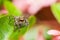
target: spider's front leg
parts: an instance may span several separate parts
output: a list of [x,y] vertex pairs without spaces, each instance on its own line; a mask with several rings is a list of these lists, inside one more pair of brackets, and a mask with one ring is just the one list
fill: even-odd
[[14,30],[15,32],[18,28],[18,26],[15,22],[14,24]]

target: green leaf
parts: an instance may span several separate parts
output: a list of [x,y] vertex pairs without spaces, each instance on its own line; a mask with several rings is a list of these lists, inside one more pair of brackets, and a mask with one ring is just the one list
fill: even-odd
[[7,15],[1,14],[0,14],[0,18],[1,18]]
[[[21,28],[20,32],[17,30],[18,31],[14,32],[14,20],[12,16],[3,16],[5,17],[1,17],[0,20],[0,40],[18,40],[21,35],[24,35],[27,30],[28,29],[36,22],[33,20],[36,20],[34,16],[30,16],[29,19],[29,25],[30,26]],[[10,18],[9,19],[9,17],[10,17]],[[31,23],[31,21],[32,21],[32,22]]]
[[45,28],[44,31],[44,36],[46,40],[51,40],[52,38],[52,36],[47,33],[49,29],[47,28]]
[[4,0],[0,0],[0,11],[2,9],[3,1]]
[[0,40],[8,40],[9,37],[13,31],[13,26],[9,25],[9,20],[8,16],[3,16],[5,17],[0,18]]
[[34,25],[36,22],[36,17],[34,16],[30,16],[28,20],[29,20],[29,25],[30,27]]
[[57,20],[59,24],[60,22],[60,3],[56,3],[51,5],[51,9],[53,13],[53,14]]
[[22,12],[20,11],[14,6],[12,2],[8,1],[4,1],[4,5],[9,14],[10,15],[17,16],[21,16],[22,14]]

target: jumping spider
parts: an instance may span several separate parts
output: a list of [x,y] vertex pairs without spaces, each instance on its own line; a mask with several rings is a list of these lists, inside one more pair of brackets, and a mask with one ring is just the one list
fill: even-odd
[[14,26],[14,31],[19,30],[20,32],[20,28],[21,28],[25,26],[28,26],[29,24],[28,19],[26,17],[22,16],[16,16],[18,17],[14,17],[14,22],[15,28]]

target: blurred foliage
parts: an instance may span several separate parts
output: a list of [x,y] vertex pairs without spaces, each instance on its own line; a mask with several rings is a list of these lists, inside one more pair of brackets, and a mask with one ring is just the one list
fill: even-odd
[[52,36],[47,33],[49,29],[50,28],[45,28],[44,30],[44,34],[43,34],[46,40],[51,40],[52,38]]
[[51,9],[53,13],[53,14],[57,20],[59,24],[60,22],[60,3],[56,3],[51,5]]
[[0,14],[0,18],[1,18],[7,15],[1,14]]
[[25,32],[27,33],[23,36],[24,40],[36,40],[37,39],[38,31],[36,28],[32,28],[27,32]]
[[7,11],[8,9],[9,15],[17,16],[21,16],[22,14],[22,12],[15,7],[12,3],[8,1],[4,1],[4,5],[6,9]]
[[4,5],[5,7],[8,12],[8,14],[6,15],[2,15],[1,13],[0,18],[0,40],[18,40],[18,39],[20,35],[24,35],[25,32],[29,30],[29,28],[35,24],[36,20],[34,16],[30,16],[28,20],[29,20],[29,26],[21,28],[20,32],[17,30],[18,31],[14,32],[14,17],[12,16],[21,16],[22,14],[22,12],[17,9],[16,8],[12,3],[13,2],[11,2],[7,0],[5,0],[4,3]]
[[36,22],[36,20],[35,16],[30,16],[28,20],[29,20],[29,27],[27,28],[31,28]]
[[0,11],[2,8],[3,4],[3,0],[0,0]]

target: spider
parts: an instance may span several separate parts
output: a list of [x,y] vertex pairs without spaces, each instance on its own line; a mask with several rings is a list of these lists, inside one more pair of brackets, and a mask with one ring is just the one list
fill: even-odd
[[18,17],[14,17],[14,22],[15,28],[14,26],[14,31],[19,30],[19,32],[21,28],[25,26],[28,26],[29,24],[28,19],[26,17],[22,16],[16,16]]

